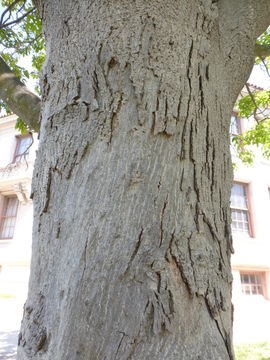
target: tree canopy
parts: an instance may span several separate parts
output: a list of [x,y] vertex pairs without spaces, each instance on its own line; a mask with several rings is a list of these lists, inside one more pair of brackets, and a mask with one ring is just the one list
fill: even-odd
[[[252,164],[254,156],[252,146],[260,146],[263,154],[268,160],[270,157],[270,116],[269,112],[270,100],[270,90],[257,87],[246,83],[245,89],[246,91],[240,94],[239,99],[236,105],[239,111],[238,116],[246,118],[253,122],[252,123],[248,130],[234,137],[233,140],[240,158],[245,164]],[[266,76],[270,77],[269,69],[270,69],[270,28],[259,37],[255,46],[255,64],[260,65],[265,72]]]
[[[0,62],[0,89],[1,107],[5,109],[7,113],[14,112],[19,116],[16,126],[21,132],[32,130],[36,131],[40,128],[38,119],[40,106],[38,97],[30,92],[24,85],[27,79],[31,78],[38,79],[45,57],[45,48],[44,39],[42,33],[42,23],[37,10],[34,4],[31,0],[1,0],[0,31],[0,49],[1,53]],[[253,124],[248,130],[238,135],[234,135],[233,142],[242,161],[247,164],[252,164],[254,156],[252,149],[253,146],[260,146],[264,155],[268,160],[270,157],[270,117],[269,113],[270,99],[270,90],[251,86],[247,82],[246,87],[246,93],[241,93],[238,101],[236,105],[239,111],[239,117],[244,117],[251,120]],[[258,38],[254,51],[254,63],[264,68],[266,75],[270,77],[270,28]],[[19,64],[21,59],[26,56],[30,56],[33,70],[30,72],[24,67]],[[39,94],[39,86],[37,85],[36,90]]]
[[[9,0],[1,0],[0,32],[1,56],[17,77],[23,81],[24,81],[30,77],[38,78],[45,56],[44,40],[41,29],[41,20],[36,9],[33,5],[32,1],[26,0],[17,0],[13,1]],[[24,56],[31,55],[33,71],[30,73],[23,67],[18,64],[21,57],[26,57]]]
[[[19,116],[16,127],[24,132],[30,129],[36,131],[39,129],[38,121],[40,106],[40,101],[38,97],[27,89],[24,84],[31,77],[37,80],[45,58],[44,40],[41,30],[41,20],[37,11],[31,0],[1,0],[0,30],[0,49],[1,53],[0,64],[0,96],[2,100],[1,105],[8,113],[12,111]],[[30,56],[32,63],[32,69],[31,73],[24,67],[19,65],[19,61],[26,56]],[[38,85],[35,91],[39,92]]]

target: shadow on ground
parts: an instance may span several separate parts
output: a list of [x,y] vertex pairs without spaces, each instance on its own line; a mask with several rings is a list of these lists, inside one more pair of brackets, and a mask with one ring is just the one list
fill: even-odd
[[0,331],[0,360],[14,360],[16,359],[17,345],[18,331],[12,331],[6,332]]

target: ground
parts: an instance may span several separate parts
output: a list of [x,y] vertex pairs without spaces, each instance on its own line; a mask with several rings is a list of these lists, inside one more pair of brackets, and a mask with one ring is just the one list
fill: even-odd
[[17,340],[22,316],[23,306],[23,300],[18,298],[13,298],[5,297],[0,295],[0,349],[0,360],[16,360]]

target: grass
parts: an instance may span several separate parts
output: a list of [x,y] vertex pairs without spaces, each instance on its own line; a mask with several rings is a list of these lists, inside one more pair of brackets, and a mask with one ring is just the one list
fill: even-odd
[[270,360],[270,343],[264,342],[262,343],[258,343],[252,344],[252,343],[237,345],[235,346],[235,350],[236,360]]

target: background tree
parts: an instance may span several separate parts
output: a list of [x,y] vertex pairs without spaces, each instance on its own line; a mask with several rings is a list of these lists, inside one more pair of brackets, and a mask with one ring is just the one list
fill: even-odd
[[[41,33],[41,20],[35,7],[33,6],[32,1],[26,0],[2,0],[1,3],[2,10],[0,20],[0,35],[1,55],[4,61],[10,66],[17,77],[23,80],[27,79],[30,76],[37,78],[45,57],[44,46],[44,39]],[[30,75],[26,69],[18,65],[18,59],[27,55],[31,55],[33,70]]]
[[[45,55],[44,48],[44,40],[41,31],[41,21],[37,11],[30,0],[1,0],[1,6],[2,10],[0,20],[0,48],[1,52],[0,65],[0,97],[2,100],[1,106],[9,113],[10,109],[19,116],[16,126],[23,132],[30,129],[37,131],[39,127],[38,122],[39,113],[40,109],[39,104],[40,101],[38,97],[30,92],[24,85],[25,81],[30,77],[37,78],[43,64]],[[33,72],[29,73],[28,70],[18,64],[19,59],[31,54]]]
[[[263,154],[268,160],[270,157],[270,120],[269,116],[270,96],[270,89],[264,89],[252,86],[249,85],[251,84],[245,83],[246,95],[241,94],[237,104],[239,111],[239,116],[252,120],[252,124],[247,131],[234,137],[233,141],[236,146],[237,151],[240,158],[244,163],[249,165],[253,163],[254,153],[253,151],[254,145],[261,148]],[[260,64],[263,68],[267,76],[270,77],[269,69],[270,67],[270,31],[268,28],[257,40],[255,47],[255,56],[256,54],[255,64]]]
[[231,280],[230,255],[232,251],[229,202],[232,176],[229,129],[231,112],[238,94],[248,78],[253,63],[256,38],[269,26],[270,4],[267,0],[234,1],[230,0],[162,1],[107,1],[61,2],[38,0],[37,5],[42,19],[46,42],[46,60],[42,73],[42,101],[40,143],[33,180],[34,219],[32,260],[29,293],[19,340],[18,359],[233,359],[232,334]]

